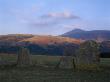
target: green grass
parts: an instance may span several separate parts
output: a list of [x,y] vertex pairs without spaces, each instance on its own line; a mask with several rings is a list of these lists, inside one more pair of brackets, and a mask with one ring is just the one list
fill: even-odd
[[[31,55],[31,60],[33,63],[34,64],[39,64],[52,63],[58,63],[56,62],[60,61],[61,56],[53,56],[39,55]],[[13,54],[0,54],[0,61],[7,61],[12,62],[16,62],[17,58],[17,55]],[[101,59],[100,64],[101,65],[110,65],[110,58],[101,58],[100,61]]]
[[0,54],[0,61],[9,61],[14,62],[18,59],[17,58],[16,54],[6,54],[2,53],[4,54]]
[[[52,66],[54,65],[59,61],[60,57],[58,56],[40,56],[42,55],[37,56],[33,55],[35,56],[31,56],[32,62],[37,65],[35,65],[27,67],[14,67],[10,66],[4,67],[0,67],[0,82],[110,82],[110,58],[106,59],[105,58],[101,59],[101,64],[100,62],[101,70],[87,71],[75,71],[72,69],[55,69],[50,67],[46,68],[47,67],[42,67],[42,65],[47,65]],[[16,62],[16,57],[17,59],[16,55],[5,55],[7,54],[3,55],[4,54],[0,55],[1,60],[4,61]]]
[[99,71],[78,71],[59,69],[52,69],[40,67],[24,67],[20,68],[14,67],[16,68],[8,68],[0,69],[0,82],[110,82],[110,70],[107,69]]
[[101,62],[100,63],[101,65],[110,66],[110,58],[101,58]]
[[54,66],[60,61],[60,56],[48,56],[36,55],[32,55],[31,58],[33,64],[42,65],[48,65],[51,66],[49,65]]

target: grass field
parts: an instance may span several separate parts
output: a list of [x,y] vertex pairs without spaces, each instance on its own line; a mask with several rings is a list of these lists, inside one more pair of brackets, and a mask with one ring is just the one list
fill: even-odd
[[[34,65],[29,67],[10,67],[12,66],[2,67],[1,65],[0,70],[0,82],[110,82],[110,60],[109,58],[105,59],[101,59],[101,64],[100,62],[101,67],[101,70],[89,71],[75,71],[72,69],[55,69],[48,67],[49,68],[42,67],[42,65],[46,65],[53,66],[54,65],[59,61],[60,57],[58,56],[40,56],[42,55],[37,56],[33,55],[35,56],[31,56],[32,61],[33,63],[38,65],[39,66]],[[0,60],[14,62],[16,62],[17,57],[15,56],[17,55],[11,55],[11,56],[7,54],[3,54],[1,55],[0,56]]]
[[101,58],[101,62],[100,63],[101,65],[110,66],[110,58]]

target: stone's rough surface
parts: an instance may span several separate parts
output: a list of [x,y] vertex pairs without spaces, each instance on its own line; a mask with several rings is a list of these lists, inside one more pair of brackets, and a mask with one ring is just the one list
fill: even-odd
[[68,46],[64,48],[64,52],[62,58],[60,59],[60,63],[59,67],[61,68],[65,68],[69,69],[73,68],[74,70],[75,66],[75,60],[74,62],[75,55],[75,51],[74,51],[72,46]]
[[30,65],[31,63],[30,58],[29,54],[30,56],[29,50],[26,48],[21,47],[18,53],[18,56],[17,65],[22,66],[26,65]]
[[69,56],[63,56],[61,59],[60,65],[59,66],[60,68],[64,68],[69,69],[74,68],[73,61],[73,57]]
[[76,63],[81,65],[85,65],[98,64],[100,62],[99,49],[99,43],[98,45],[95,41],[91,40],[89,41],[87,41],[81,44],[79,48],[76,53],[77,55],[76,59],[77,57],[77,62]]

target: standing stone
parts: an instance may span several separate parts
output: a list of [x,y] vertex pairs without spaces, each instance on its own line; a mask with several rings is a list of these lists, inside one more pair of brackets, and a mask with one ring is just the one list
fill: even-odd
[[17,65],[20,66],[30,65],[31,64],[30,59],[30,54],[28,49],[26,48],[21,47],[19,50],[18,55]]
[[75,64],[73,54],[75,53],[72,53],[72,48],[67,46],[68,47],[65,47],[63,56],[61,57],[59,66],[60,68],[64,68],[68,69],[75,68]]
[[69,56],[64,56],[61,58],[60,67],[59,65],[60,68],[69,69],[74,68],[73,59],[73,57]]
[[[81,44],[76,54],[77,58],[76,56],[77,60],[77,62],[75,62],[79,65],[84,67],[85,66],[89,67],[89,66],[96,65],[97,66],[100,61],[99,50],[99,44],[96,42],[92,40],[88,41],[87,41]],[[94,67],[95,66],[93,66],[93,67]]]

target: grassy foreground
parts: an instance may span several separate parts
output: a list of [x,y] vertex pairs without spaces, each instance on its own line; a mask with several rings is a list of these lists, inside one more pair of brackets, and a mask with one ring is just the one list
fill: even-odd
[[[49,68],[52,66],[54,66],[59,60],[60,57],[56,56],[55,57],[53,56],[32,56],[32,62],[37,65],[34,65],[29,67],[20,67],[4,66],[6,67],[1,66],[0,69],[0,82],[110,82],[110,59],[101,59],[101,64],[100,62],[101,68],[101,70],[95,71],[97,70],[93,71],[75,71],[72,69],[67,69],[69,70],[63,69],[57,69]],[[2,60],[6,61],[15,62],[16,60],[16,56],[14,55],[9,56],[11,55],[2,55],[1,61]],[[42,65],[44,65],[51,66],[49,67],[48,68],[46,67],[42,67]],[[40,66],[36,66],[38,65],[39,65]]]
[[75,71],[71,70],[57,69],[52,69],[40,67],[25,67],[19,68],[17,67],[11,68],[7,67],[9,68],[4,68],[0,69],[0,82],[110,82],[110,70],[109,70],[110,68],[105,68],[104,70],[96,71]]

